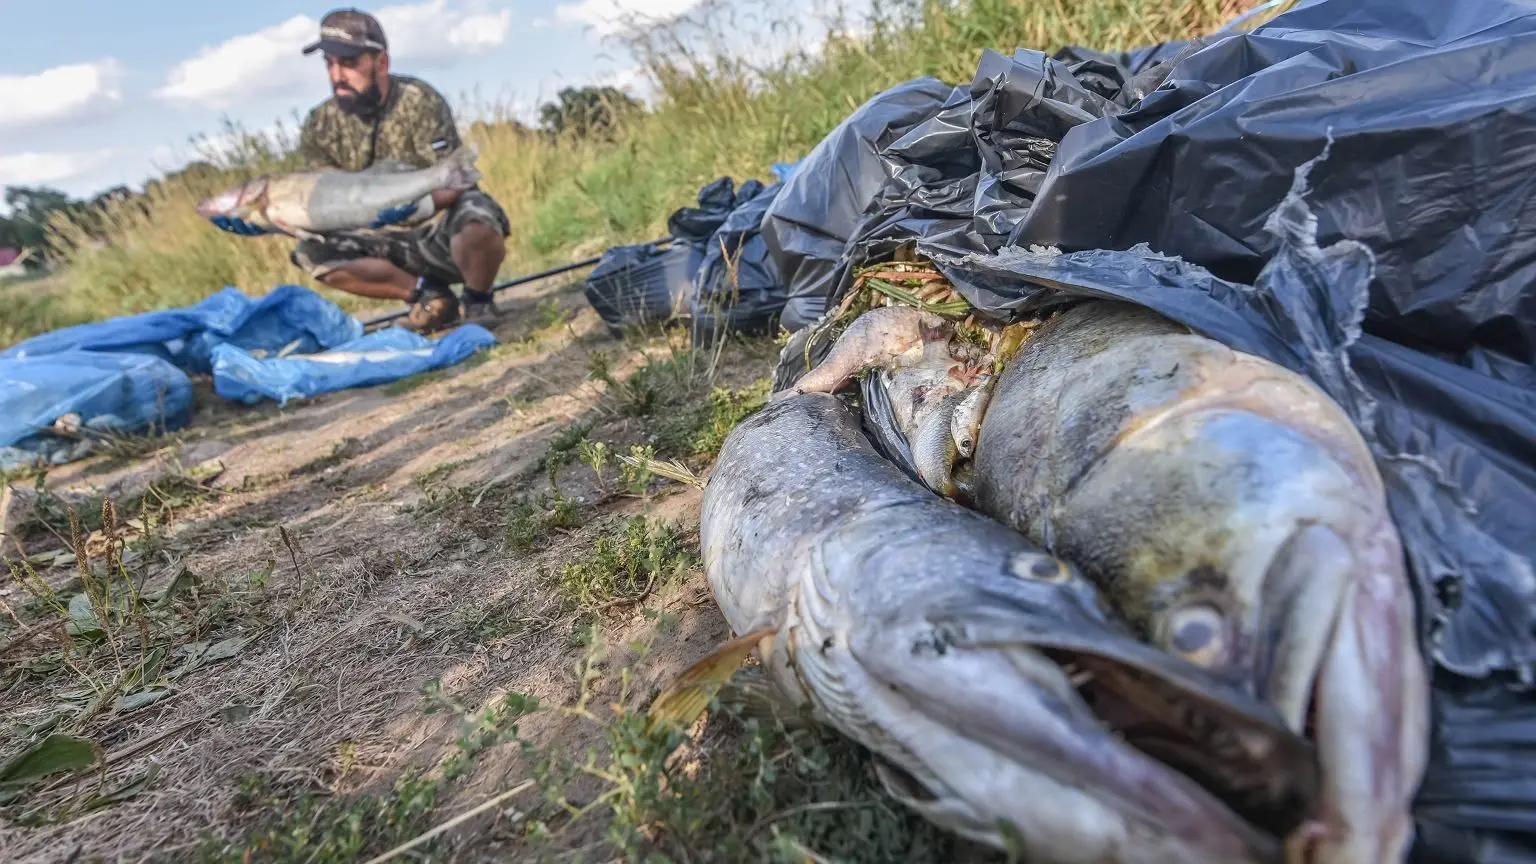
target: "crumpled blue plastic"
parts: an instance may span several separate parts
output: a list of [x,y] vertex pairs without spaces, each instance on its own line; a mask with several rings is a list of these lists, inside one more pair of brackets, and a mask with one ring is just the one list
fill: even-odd
[[322,393],[389,382],[411,375],[456,364],[478,351],[496,344],[496,337],[480,325],[465,324],[434,341],[399,327],[376,331],[317,354],[259,358],[232,342],[214,346],[212,360],[215,393],[226,399],[251,404],[266,398],[285,404],[291,399],[311,397]]
[[[37,356],[0,358],[0,470],[9,470],[38,460],[59,465],[85,455],[93,441],[107,435],[139,435],[152,430],[161,434],[182,428],[190,422],[193,404],[192,384],[187,374],[162,357],[138,353],[116,353],[70,349]],[[55,434],[50,430],[55,421],[66,414],[77,414],[84,431],[77,436]]]
[[154,354],[193,375],[210,373],[211,353],[216,344],[229,343],[254,352],[314,353],[361,337],[363,324],[312,289],[297,285],[282,285],[262,297],[252,298],[229,286],[192,306],[130,315],[55,330],[18,343],[0,353],[0,359],[20,359],[73,350]]

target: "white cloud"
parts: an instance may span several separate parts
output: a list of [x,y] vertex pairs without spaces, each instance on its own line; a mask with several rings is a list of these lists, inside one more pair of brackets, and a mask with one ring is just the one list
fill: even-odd
[[[281,95],[295,97],[324,78],[317,59],[303,57],[300,49],[317,37],[319,21],[304,14],[256,32],[233,37],[215,46],[205,47],[195,56],[176,65],[156,95],[168,102],[226,109],[258,97]],[[425,2],[382,7],[375,12],[389,41],[392,64],[397,69],[414,64],[445,66],[458,58],[501,46],[510,32],[511,10],[475,11],[448,8],[447,0],[429,0]]]
[[24,152],[0,156],[0,186],[54,185],[78,178],[100,168],[116,154],[110,148],[91,151],[61,152]]
[[637,24],[650,24],[663,22],[685,14],[699,4],[702,0],[579,0],[557,6],[555,10],[556,19],[562,23],[586,25],[598,36],[605,37],[622,32]]
[[301,48],[318,34],[318,23],[307,16],[299,15],[254,33],[233,37],[215,46],[205,47],[195,56],[173,67],[164,86],[155,95],[171,103],[190,104],[223,109],[255,97],[293,91],[320,73],[314,64],[302,62]]
[[438,64],[463,55],[476,53],[499,46],[505,42],[510,29],[511,13],[508,9],[492,12],[471,13],[447,9],[446,0],[431,0],[423,3],[385,7],[375,13],[389,41],[392,66],[403,63]]
[[124,72],[116,59],[106,58],[97,61],[57,66],[32,75],[0,75],[0,126],[27,127],[80,119],[121,101],[120,81]]

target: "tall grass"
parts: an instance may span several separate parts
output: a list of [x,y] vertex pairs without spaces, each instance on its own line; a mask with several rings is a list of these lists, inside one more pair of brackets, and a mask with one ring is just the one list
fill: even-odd
[[[504,205],[513,223],[504,276],[598,253],[608,245],[662,236],[669,212],[694,202],[699,187],[720,175],[767,180],[771,163],[799,158],[863,101],[891,85],[926,74],[957,84],[971,79],[982,49],[1036,48],[1049,51],[1072,43],[1113,51],[1212,31],[1256,0],[877,0],[872,17],[852,25],[831,13],[817,23],[826,37],[808,44],[794,33],[796,22],[776,19],[758,7],[709,5],[690,19],[635,31],[621,40],[656,93],[652,109],[628,119],[608,141],[534,134],[502,112],[490,112],[472,123],[466,137],[480,144],[484,187]],[[291,133],[275,137],[234,134],[236,145],[207,172],[183,174],[152,185],[147,201],[112,205],[98,217],[104,242],[92,241],[82,226],[59,220],[52,229],[64,251],[65,271],[49,291],[8,291],[1,294],[0,343],[7,344],[45,329],[125,313],[189,304],[230,284],[256,294],[282,283],[311,284],[349,309],[362,310],[366,303],[310,283],[289,260],[290,238],[242,238],[220,232],[194,215],[195,200],[235,180],[290,165]],[[761,49],[768,34],[796,48],[773,56]]]

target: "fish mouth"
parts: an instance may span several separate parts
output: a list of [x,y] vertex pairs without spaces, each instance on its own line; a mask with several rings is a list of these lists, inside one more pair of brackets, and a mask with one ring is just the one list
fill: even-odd
[[1102,654],[1041,646],[1040,652],[1058,665],[1102,726],[1139,752],[1185,776],[1226,804],[1236,815],[1267,834],[1284,838],[1306,821],[1314,811],[1320,784],[1315,751],[1309,740],[1287,729],[1277,715],[1239,692],[1201,682],[1168,669],[1158,670]]
[[1269,838],[1284,838],[1313,818],[1320,798],[1320,774],[1315,744],[1289,726],[1279,711],[1244,686],[1134,638],[1087,606],[1056,606],[1048,619],[1034,614],[1007,588],[970,595],[958,616],[942,610],[928,620],[946,649],[970,657],[975,681],[1008,682],[983,694],[959,682],[926,677],[928,686],[948,694],[956,710],[969,713],[962,725],[1058,780],[1095,793],[1110,810],[1137,814],[1182,836],[1196,837],[1220,823],[1261,849]]
[[250,204],[260,198],[266,190],[266,184],[263,178],[257,178],[203,199],[196,205],[195,210],[200,218],[207,219],[220,215],[235,216],[243,214]]
[[1030,636],[956,632],[935,621],[936,628],[908,632],[910,649],[880,639],[881,653],[854,649],[891,701],[875,715],[907,718],[888,725],[901,745],[876,749],[886,791],[956,833],[996,845],[1002,836],[998,820],[1007,820],[1039,859],[1170,862],[1185,864],[1279,864],[1286,839],[1311,817],[1318,779],[1311,744],[1286,728],[1272,711],[1173,657],[1168,664],[1108,631],[1079,630],[1079,638],[1054,639],[1049,631]]

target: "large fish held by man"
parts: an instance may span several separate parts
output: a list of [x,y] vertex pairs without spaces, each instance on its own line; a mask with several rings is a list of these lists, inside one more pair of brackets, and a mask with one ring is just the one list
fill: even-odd
[[419,224],[443,209],[457,193],[474,187],[481,178],[475,164],[478,149],[472,144],[458,149],[430,167],[415,169],[401,163],[387,162],[361,171],[317,170],[263,175],[233,186],[200,202],[195,211],[204,219],[229,218],[293,236],[322,235],[337,231],[377,227],[380,212],[415,204],[413,212],[397,224]]
[[1316,777],[1312,747],[1267,705],[1195,666],[1134,638],[1075,569],[998,522],[932,493],[875,452],[855,413],[834,396],[809,393],[779,399],[740,423],[728,436],[705,486],[700,531],[707,580],[737,639],[686,672],[654,701],[650,715],[687,727],[707,701],[699,693],[728,677],[754,649],[786,699],[877,754],[880,776],[891,794],[938,825],[1001,849],[1010,825],[1034,864],[1243,864],[1281,861],[1283,837],[1311,810]]

